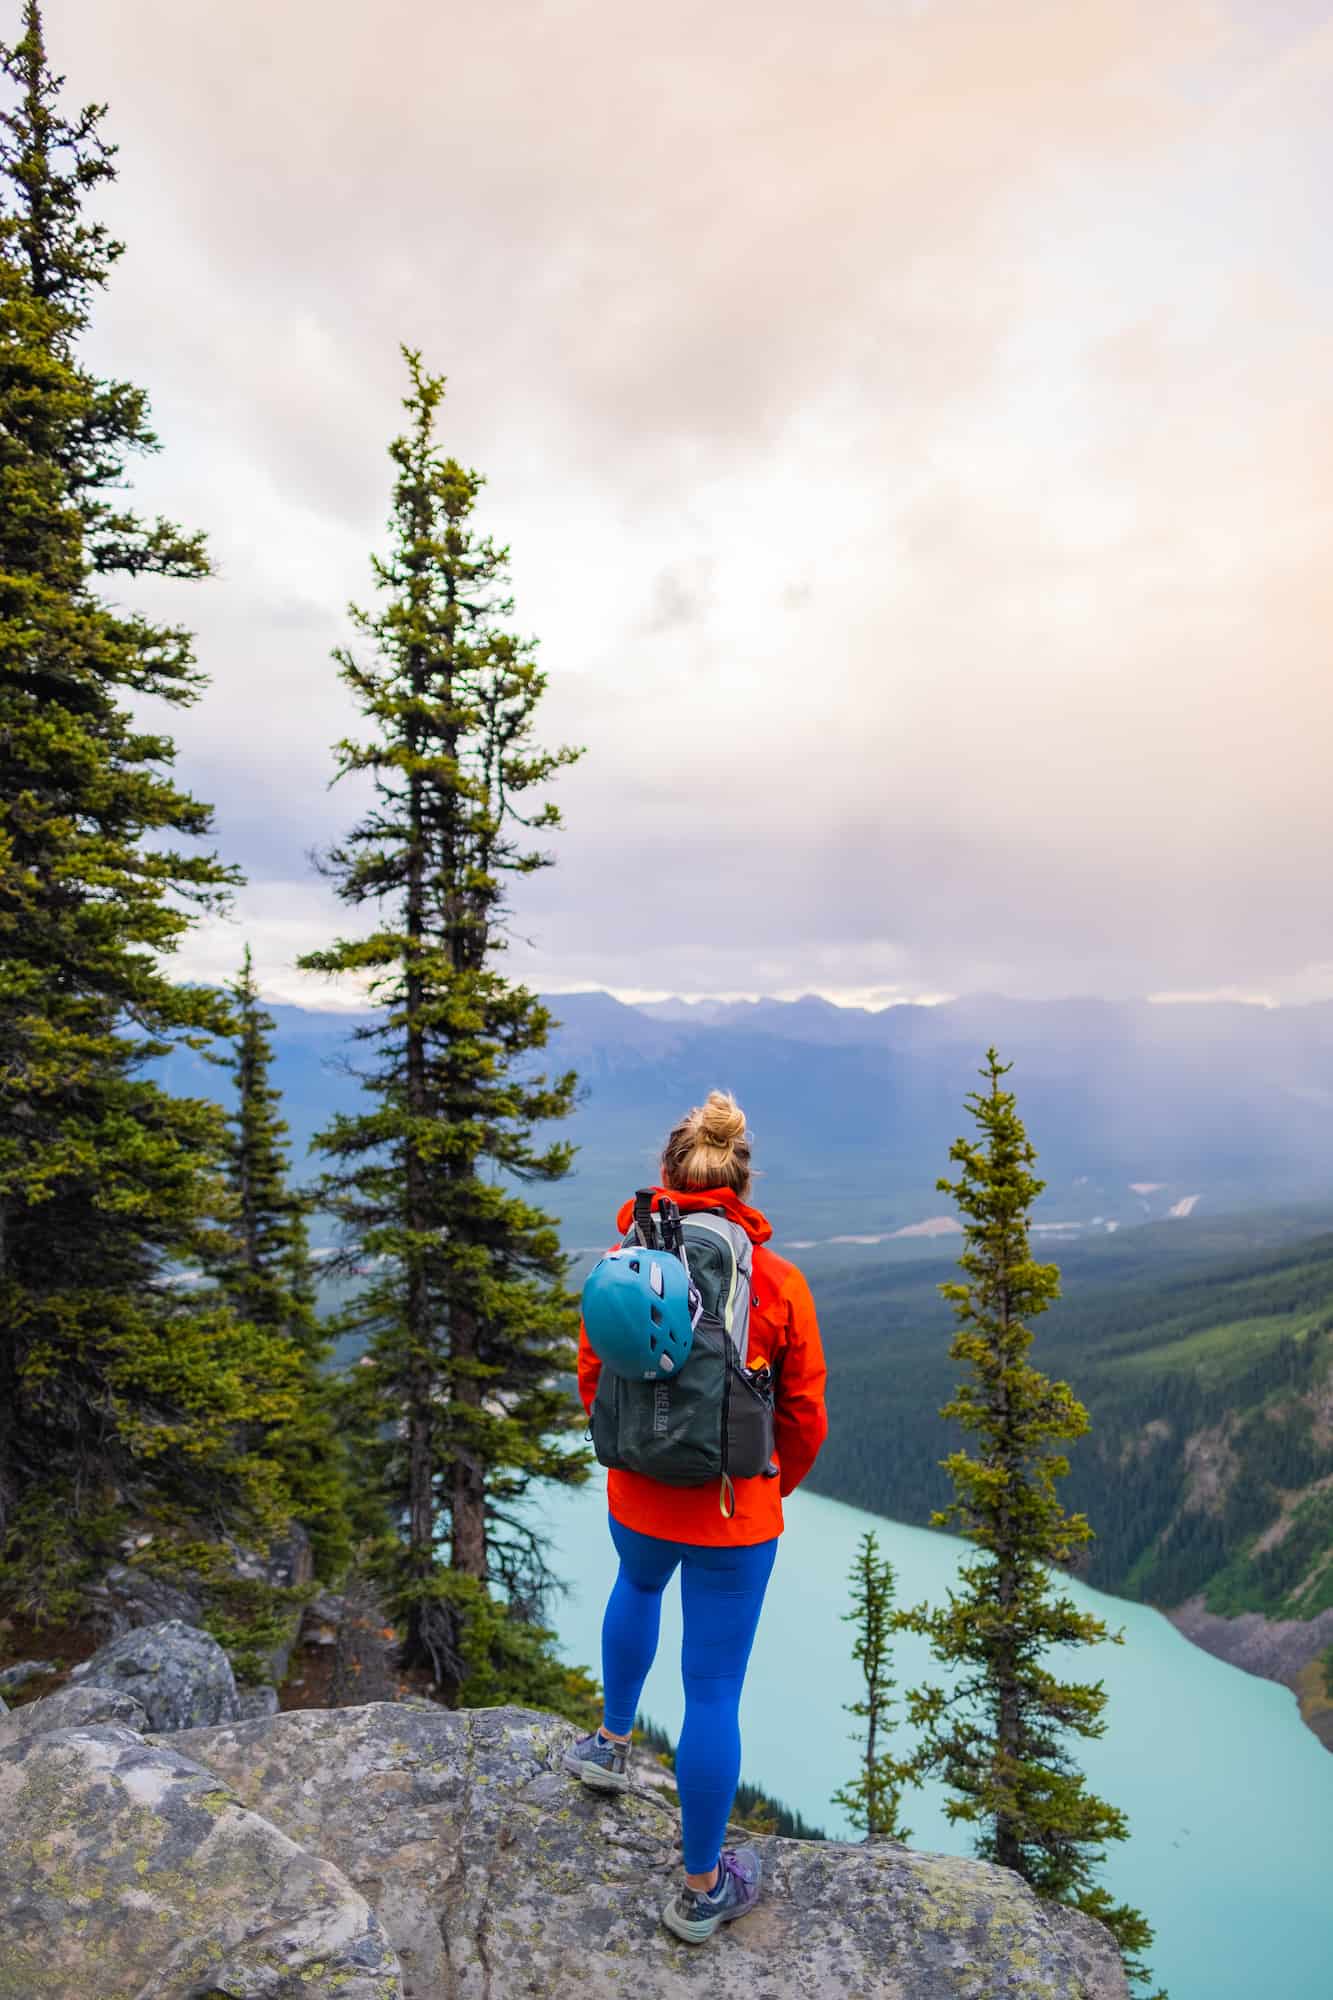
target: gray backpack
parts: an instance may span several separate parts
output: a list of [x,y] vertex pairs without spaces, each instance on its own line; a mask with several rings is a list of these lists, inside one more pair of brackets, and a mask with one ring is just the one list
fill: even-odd
[[746,1232],[720,1212],[691,1210],[682,1215],[670,1201],[651,1209],[652,1191],[635,1194],[634,1225],[623,1240],[680,1256],[703,1302],[689,1355],[677,1374],[663,1381],[633,1381],[602,1368],[591,1414],[591,1434],[597,1459],[608,1467],[639,1472],[670,1486],[694,1487],[719,1480],[719,1504],[724,1515],[734,1512],[734,1479],[775,1475],[773,1382],[767,1367],[751,1371],[746,1365],[753,1276],[753,1247]]

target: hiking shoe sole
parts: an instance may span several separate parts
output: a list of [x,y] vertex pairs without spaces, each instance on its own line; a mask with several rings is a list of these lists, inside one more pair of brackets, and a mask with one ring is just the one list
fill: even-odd
[[[681,1941],[690,1945],[699,1945],[707,1941],[721,1926],[749,1914],[758,1905],[760,1885],[759,1863],[752,1850],[745,1850],[752,1858],[756,1870],[752,1886],[753,1891],[745,1900],[699,1916],[688,1916],[681,1908],[683,1898],[679,1894],[662,1909],[662,1920],[666,1928]],[[696,1908],[699,1900],[692,1897]]]
[[723,1925],[747,1914],[756,1906],[754,1902],[701,1919],[689,1919],[680,1915],[675,1899],[664,1908],[662,1920],[666,1928],[682,1942],[692,1945],[703,1944]]
[[627,1773],[614,1773],[593,1762],[582,1760],[570,1755],[564,1761],[564,1770],[592,1789],[608,1792],[624,1792],[630,1788],[630,1781]]

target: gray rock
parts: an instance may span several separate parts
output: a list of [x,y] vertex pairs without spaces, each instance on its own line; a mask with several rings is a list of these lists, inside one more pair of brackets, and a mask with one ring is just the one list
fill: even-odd
[[330,1706],[358,1706],[392,1700],[399,1682],[395,1669],[396,1645],[385,1638],[386,1614],[375,1587],[365,1577],[353,1577],[345,1591],[329,1684]]
[[0,1692],[13,1692],[34,1678],[59,1672],[58,1663],[41,1660],[28,1660],[0,1669]]
[[1077,1910],[1049,1904],[1043,1907],[1053,1931],[1062,1941],[1089,2000],[1119,2000],[1127,1993],[1127,1983],[1119,1955],[1104,1926]]
[[133,1629],[170,1620],[196,1625],[203,1611],[202,1599],[183,1587],[167,1581],[145,1568],[115,1563],[88,1592],[90,1614],[98,1633],[113,1639]]
[[265,1551],[248,1548],[228,1537],[224,1540],[230,1553],[232,1574],[244,1580],[263,1581],[276,1586],[289,1588],[309,1583],[313,1578],[313,1551],[308,1534],[301,1524],[292,1522],[285,1534]]
[[139,1702],[126,1693],[100,1686],[66,1686],[12,1713],[0,1721],[0,1747],[24,1741],[37,1735],[63,1729],[87,1727],[100,1724],[116,1724],[138,1732],[146,1731],[149,1721]]
[[345,1611],[346,1601],[344,1597],[327,1592],[322,1592],[305,1606],[300,1629],[300,1640],[303,1645],[334,1646],[337,1642],[339,1628]]
[[313,1550],[308,1533],[300,1523],[293,1522],[284,1536],[269,1548],[266,1569],[269,1582],[288,1588],[303,1586],[312,1582],[314,1577]]
[[92,1657],[80,1686],[109,1688],[133,1696],[147,1713],[150,1729],[171,1731],[232,1720],[240,1714],[234,1678],[226,1653],[209,1634],[174,1619],[161,1624],[138,1628],[113,1640]]
[[[264,1552],[246,1548],[229,1539],[232,1575],[243,1581],[262,1583],[287,1591],[313,1582],[313,1557],[309,1535],[299,1523],[292,1523],[287,1533]],[[258,1655],[257,1668],[263,1679],[279,1686],[286,1679],[301,1628],[302,1603],[289,1601],[284,1609],[278,1600],[272,1608],[281,1612],[284,1631],[267,1649]]]
[[[204,1610],[203,1587],[198,1578],[167,1580],[141,1561],[112,1564],[88,1593],[91,1615],[99,1631],[110,1638],[141,1626],[176,1619],[188,1624],[197,1624]],[[308,1533],[300,1524],[293,1523],[286,1534],[266,1552],[249,1549],[229,1540],[232,1574],[242,1580],[264,1581],[282,1587],[305,1585],[313,1579],[313,1557]],[[152,1534],[137,1537],[138,1545],[152,1544]]]
[[300,1621],[300,1606],[293,1606],[288,1613],[285,1634],[265,1650],[257,1651],[250,1671],[259,1671],[265,1682],[278,1686],[286,1681],[290,1670],[292,1655],[296,1645]]
[[675,1815],[660,1794],[645,1790],[611,1798],[581,1788],[558,1768],[573,1730],[551,1717],[509,1708],[455,1713],[428,1706],[377,1704],[359,1708],[291,1711],[272,1719],[192,1731],[175,1742],[300,1845],[336,1864],[378,1911],[401,1962],[406,2000],[715,2000],[841,2000],[1125,2000],[1126,1984],[1114,1943],[1100,1926],[1040,1903],[1016,1875],[979,1862],[919,1853],[889,1842],[866,1846],[760,1838],[767,1887],[759,1910],[699,1952],[675,1943],[660,1927],[659,1912],[679,1868]]
[[250,1720],[276,1715],[281,1710],[277,1688],[269,1685],[238,1688],[239,1719]]
[[395,1956],[377,1916],[334,1866],[305,1852],[266,1820],[243,1808],[211,1774],[164,1745],[150,1745],[123,1727],[57,1731],[0,1751],[0,1994],[43,2000],[297,2000],[400,2000],[402,1989]]
[[[113,1564],[87,1593],[89,1614],[99,1635],[111,1640],[137,1628],[174,1620],[192,1626],[201,1625],[209,1592],[202,1579],[188,1572],[168,1582],[143,1560]],[[308,1532],[295,1522],[268,1550],[254,1550],[226,1538],[231,1576],[243,1582],[262,1582],[287,1590],[311,1584],[313,1577],[313,1554]],[[301,1622],[301,1605],[297,1601],[288,1607],[285,1633],[261,1656],[260,1667],[266,1678],[280,1684],[287,1674]],[[153,1534],[134,1536],[124,1545],[131,1558],[154,1544]]]
[[1245,1612],[1226,1617],[1207,1611],[1202,1596],[1195,1596],[1165,1615],[1188,1639],[1208,1652],[1254,1675],[1293,1687],[1302,1669],[1333,1643],[1333,1606],[1307,1620],[1272,1620],[1259,1613]]

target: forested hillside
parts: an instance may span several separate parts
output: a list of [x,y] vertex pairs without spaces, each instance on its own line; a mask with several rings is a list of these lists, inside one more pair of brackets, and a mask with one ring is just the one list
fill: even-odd
[[[1212,1610],[1307,1618],[1333,1604],[1333,1233],[1298,1235],[1310,1223],[1292,1218],[1267,1224],[1150,1227],[1100,1246],[1063,1251],[1063,1297],[1041,1325],[1041,1358],[1046,1372],[1069,1380],[1092,1413],[1092,1435],[1073,1448],[1069,1500],[1089,1514],[1096,1532],[1085,1575],[1099,1587],[1170,1607],[1201,1591]],[[953,1441],[936,1413],[950,1392],[949,1311],[934,1290],[948,1264],[856,1269],[810,1262],[829,1352],[831,1436],[811,1481],[828,1494],[903,1520],[923,1522],[947,1494],[940,1460]]]

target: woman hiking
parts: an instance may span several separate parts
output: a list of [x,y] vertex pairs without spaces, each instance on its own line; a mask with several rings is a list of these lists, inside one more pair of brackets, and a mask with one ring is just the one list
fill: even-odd
[[783,1522],[782,1501],[806,1476],[826,1436],[825,1365],[812,1297],[802,1273],[767,1247],[771,1226],[747,1201],[752,1177],[745,1117],[732,1096],[715,1091],[672,1129],[662,1155],[660,1184],[625,1203],[617,1219],[625,1242],[603,1259],[585,1285],[578,1373],[598,1457],[608,1466],[609,1527],[620,1563],[602,1626],[603,1723],[567,1755],[566,1768],[599,1790],[626,1790],[633,1722],[658,1643],[662,1591],[680,1568],[685,1709],[674,1769],[681,1807],[684,1880],[663,1911],[664,1924],[684,1942],[699,1943],[756,1905],[762,1864],[753,1849],[721,1846],[740,1773],[739,1699]]

